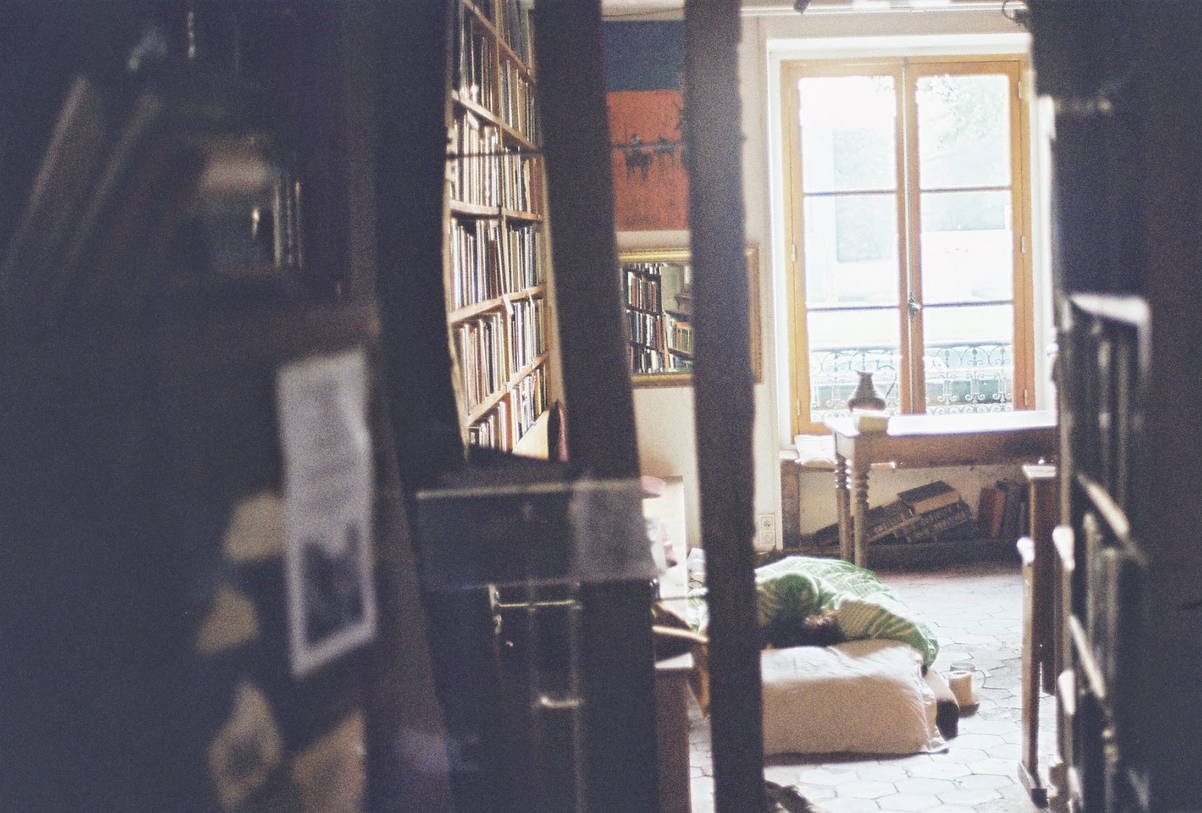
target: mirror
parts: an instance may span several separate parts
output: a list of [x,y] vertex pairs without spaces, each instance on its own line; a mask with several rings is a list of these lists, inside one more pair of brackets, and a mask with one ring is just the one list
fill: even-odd
[[[690,252],[686,249],[652,249],[624,252],[619,254],[629,348],[630,366],[633,386],[686,386],[690,384],[693,364],[692,271]],[[762,362],[758,266],[758,250],[750,246],[746,251],[749,291],[751,366],[755,383],[762,381]]]

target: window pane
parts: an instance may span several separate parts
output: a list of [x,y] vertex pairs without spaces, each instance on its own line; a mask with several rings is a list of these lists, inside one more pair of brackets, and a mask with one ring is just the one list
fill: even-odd
[[831,197],[807,197],[804,206],[805,230],[805,268],[807,304],[811,307],[853,304],[896,304],[898,297],[898,268],[897,199],[894,194],[875,195],[842,195]]
[[1013,307],[994,305],[927,308],[924,312],[925,369],[927,412],[933,414],[1009,411],[1013,408],[1014,371],[1013,352]]
[[921,194],[921,249],[923,300],[926,304],[961,302],[1009,300],[1013,298],[1014,266],[1010,192],[925,192]]
[[921,189],[1008,186],[1011,182],[1010,139],[1010,82],[1006,75],[974,75],[962,76],[943,75],[920,77],[917,82],[919,165]]
[[892,190],[896,188],[896,100],[893,77],[889,76],[855,76],[847,77],[807,78],[799,81],[803,186],[805,192]]
[[900,409],[900,390],[897,381],[900,362],[899,316],[896,309],[810,312],[808,320],[811,421],[818,423],[829,417],[848,414],[847,402],[858,385],[858,371],[872,371],[875,387],[886,400],[889,411],[896,412]]

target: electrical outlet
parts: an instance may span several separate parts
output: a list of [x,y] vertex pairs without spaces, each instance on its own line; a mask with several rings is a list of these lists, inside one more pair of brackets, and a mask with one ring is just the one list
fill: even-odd
[[771,550],[777,547],[775,515],[769,513],[759,515],[757,526],[757,547],[762,550]]

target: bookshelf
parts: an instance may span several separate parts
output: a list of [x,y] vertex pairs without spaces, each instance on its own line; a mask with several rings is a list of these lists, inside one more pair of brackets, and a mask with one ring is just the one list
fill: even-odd
[[631,371],[636,374],[687,372],[693,368],[693,349],[691,272],[686,251],[664,252],[660,255],[631,253],[621,257],[624,301],[629,339]]
[[456,381],[462,423],[470,445],[529,454],[542,453],[534,430],[544,425],[553,385],[550,369],[548,259],[545,231],[546,213],[530,11],[516,0],[459,0],[453,10],[451,105],[447,159],[446,274],[447,318],[453,355],[457,361]]

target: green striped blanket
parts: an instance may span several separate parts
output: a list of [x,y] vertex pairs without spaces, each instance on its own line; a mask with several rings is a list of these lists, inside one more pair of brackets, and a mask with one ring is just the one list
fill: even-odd
[[[872,572],[842,560],[792,556],[756,569],[757,602],[760,625],[798,623],[808,615],[827,610],[834,614],[841,632],[849,639],[877,638],[895,640],[913,645],[922,655],[924,668],[931,666],[938,653],[938,643],[928,627]],[[695,628],[704,629],[709,623],[702,590],[691,593],[690,620]]]

